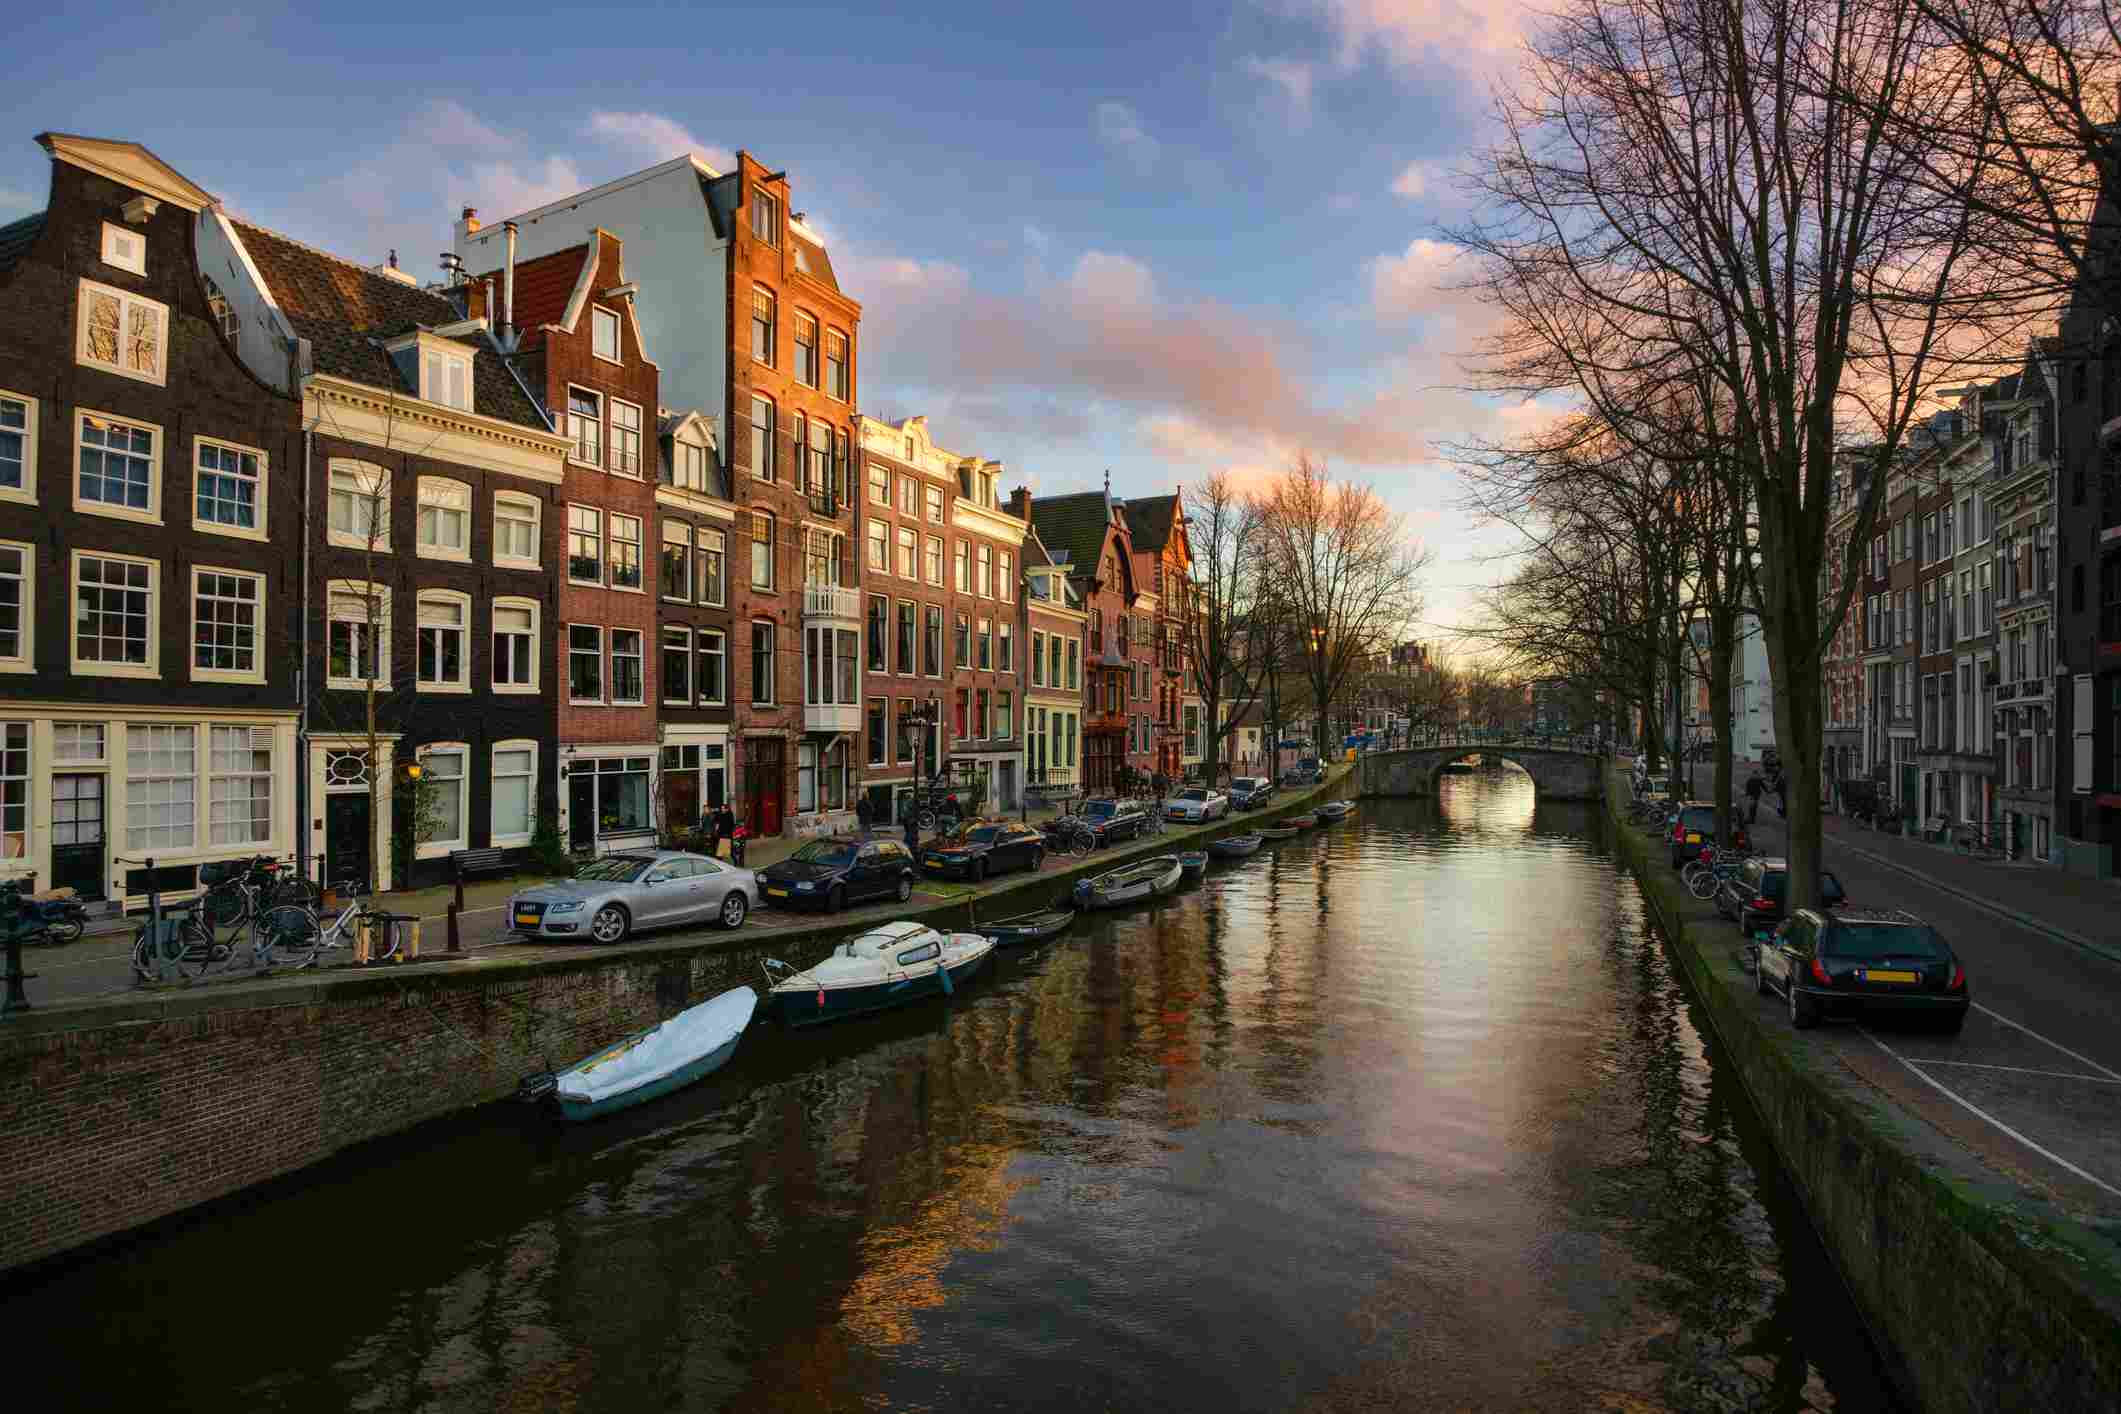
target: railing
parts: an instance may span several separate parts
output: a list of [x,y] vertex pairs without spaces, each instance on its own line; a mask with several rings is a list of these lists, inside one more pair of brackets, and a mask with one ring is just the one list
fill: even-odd
[[830,492],[812,490],[805,493],[805,503],[811,513],[827,520],[836,519],[843,507],[836,496]]
[[861,597],[859,591],[834,585],[805,584],[804,589],[804,618],[822,618],[859,620],[861,613]]

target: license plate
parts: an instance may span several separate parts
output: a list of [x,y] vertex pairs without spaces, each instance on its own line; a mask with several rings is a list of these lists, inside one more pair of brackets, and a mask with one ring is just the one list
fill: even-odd
[[1871,969],[1866,974],[1866,980],[1877,982],[1912,983],[1919,981],[1919,973],[1905,970]]
[[518,925],[535,927],[541,920],[537,915],[531,914],[519,913],[515,916],[515,920]]
[[1702,842],[1702,837],[1698,834],[1690,833],[1685,836],[1685,842],[1689,844],[1698,844]]
[[925,867],[931,870],[941,871],[944,867],[942,862],[934,860],[925,861]]
[[775,888],[769,887],[766,892],[769,896],[784,898],[790,896],[790,891],[783,888]]

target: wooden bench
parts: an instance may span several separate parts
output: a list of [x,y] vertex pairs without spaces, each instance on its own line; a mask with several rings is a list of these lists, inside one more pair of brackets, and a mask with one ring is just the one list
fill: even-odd
[[510,872],[513,866],[504,862],[505,850],[495,847],[451,851],[449,858],[455,875],[460,880],[474,873],[495,873]]

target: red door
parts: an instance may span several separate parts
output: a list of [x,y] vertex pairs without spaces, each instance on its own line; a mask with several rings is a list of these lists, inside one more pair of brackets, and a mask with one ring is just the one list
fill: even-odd
[[746,828],[753,837],[776,837],[782,832],[785,784],[784,765],[784,744],[779,738],[752,738],[745,741],[744,779]]

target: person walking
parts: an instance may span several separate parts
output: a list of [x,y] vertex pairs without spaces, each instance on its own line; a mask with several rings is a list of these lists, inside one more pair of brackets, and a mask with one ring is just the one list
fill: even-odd
[[859,830],[864,836],[869,832],[872,816],[871,806],[868,798],[866,794],[858,796],[855,810]]
[[1762,796],[1767,788],[1757,771],[1749,776],[1744,788],[1749,801],[1749,810],[1747,821],[1749,825],[1756,822]]
[[715,823],[718,857],[721,842],[730,840],[732,849],[736,826],[736,817],[726,801],[715,814]]

